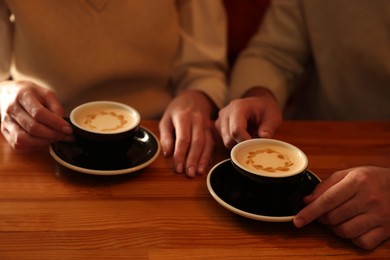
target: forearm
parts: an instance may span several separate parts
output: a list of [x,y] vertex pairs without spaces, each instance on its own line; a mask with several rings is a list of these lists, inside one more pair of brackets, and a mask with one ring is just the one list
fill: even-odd
[[227,92],[226,79],[227,68],[226,53],[226,18],[221,1],[208,1],[189,0],[185,1],[179,1],[179,17],[181,25],[181,36],[180,40],[181,48],[179,48],[173,69],[172,76],[172,81],[179,94],[184,90],[196,90],[200,91],[209,97],[217,107],[222,107],[225,101]]
[[299,86],[306,67],[310,58],[310,50],[308,46],[306,31],[304,26],[301,7],[298,1],[294,0],[275,0],[271,4],[257,32],[253,37],[246,48],[240,55],[233,69],[231,80],[231,99],[239,98],[247,91],[254,86],[262,86],[270,90],[277,100],[279,105],[283,107],[296,86]]

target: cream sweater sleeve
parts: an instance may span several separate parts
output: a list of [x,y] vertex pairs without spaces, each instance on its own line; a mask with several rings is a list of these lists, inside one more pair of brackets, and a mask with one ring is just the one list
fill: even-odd
[[309,58],[309,49],[307,41],[307,37],[301,13],[301,8],[298,0],[274,0],[271,4],[261,25],[258,31],[251,40],[247,48],[242,52],[233,69],[231,81],[231,86],[230,99],[240,98],[247,90],[255,86],[260,86],[265,87],[272,91],[281,106],[283,107],[293,87],[297,85],[302,75]]
[[12,35],[11,37],[12,29],[12,24],[10,20],[10,14],[3,0],[0,0],[0,81],[8,79],[10,75],[11,53],[11,47]]
[[223,106],[227,93],[226,80],[227,63],[226,60],[226,18],[221,0],[178,0],[177,5],[179,16],[181,29],[180,33],[181,39],[179,50],[178,50],[172,74],[172,82],[175,87],[177,93],[184,90],[193,89],[202,91],[212,99],[219,108]]

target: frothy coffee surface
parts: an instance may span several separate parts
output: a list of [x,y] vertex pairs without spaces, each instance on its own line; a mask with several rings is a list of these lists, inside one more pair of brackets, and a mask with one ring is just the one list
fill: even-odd
[[255,145],[248,147],[243,148],[237,155],[237,159],[243,168],[248,169],[253,172],[264,173],[268,175],[273,174],[283,173],[283,174],[296,172],[302,170],[302,159],[297,151],[293,151],[283,146],[267,144],[265,145]]
[[130,112],[120,108],[104,107],[94,107],[90,108],[87,108],[76,115],[75,119],[77,123],[80,127],[93,132],[104,133],[112,133],[124,131],[132,128],[136,126],[136,121]]

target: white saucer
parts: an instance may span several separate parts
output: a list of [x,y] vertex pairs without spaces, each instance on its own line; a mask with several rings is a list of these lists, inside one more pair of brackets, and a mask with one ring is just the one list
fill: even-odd
[[306,196],[310,194],[315,186],[322,181],[311,171],[307,170],[301,182],[294,191],[293,196],[284,199],[275,203],[267,200],[270,196],[269,190],[264,189],[262,185],[244,176],[235,169],[230,159],[227,159],[215,165],[210,171],[207,178],[207,186],[210,193],[215,200],[221,205],[228,210],[244,217],[256,220],[270,222],[287,222],[292,221],[296,213],[300,211],[304,206],[302,199]]
[[61,165],[75,171],[95,175],[117,175],[131,173],[143,169],[152,163],[158,156],[160,152],[160,145],[155,135],[146,128],[140,127],[138,132],[136,135],[134,143],[127,153],[127,154],[120,158],[111,159],[106,161],[96,160],[89,158],[76,142],[71,143],[63,142],[54,143],[50,146],[49,151],[52,157]]

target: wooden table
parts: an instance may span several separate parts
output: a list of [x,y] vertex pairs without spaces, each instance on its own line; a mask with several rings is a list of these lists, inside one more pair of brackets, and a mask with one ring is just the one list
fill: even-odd
[[[76,173],[58,166],[46,149],[30,154],[16,152],[0,137],[0,259],[179,259],[297,259],[390,259],[390,241],[371,251],[361,250],[349,242],[336,236],[322,224],[314,223],[300,230],[289,223],[267,223],[244,218],[232,213],[221,206],[212,198],[207,189],[205,176],[189,179],[173,172],[171,159],[166,159],[161,155],[147,168],[136,174],[117,176],[98,176]],[[390,166],[390,122],[285,122],[277,133],[276,138],[295,144],[305,152],[309,159],[309,168],[323,180],[336,170],[359,165]],[[142,125],[158,135],[158,123],[154,121],[143,121]],[[228,152],[220,145],[216,152],[216,162],[228,157]]]

